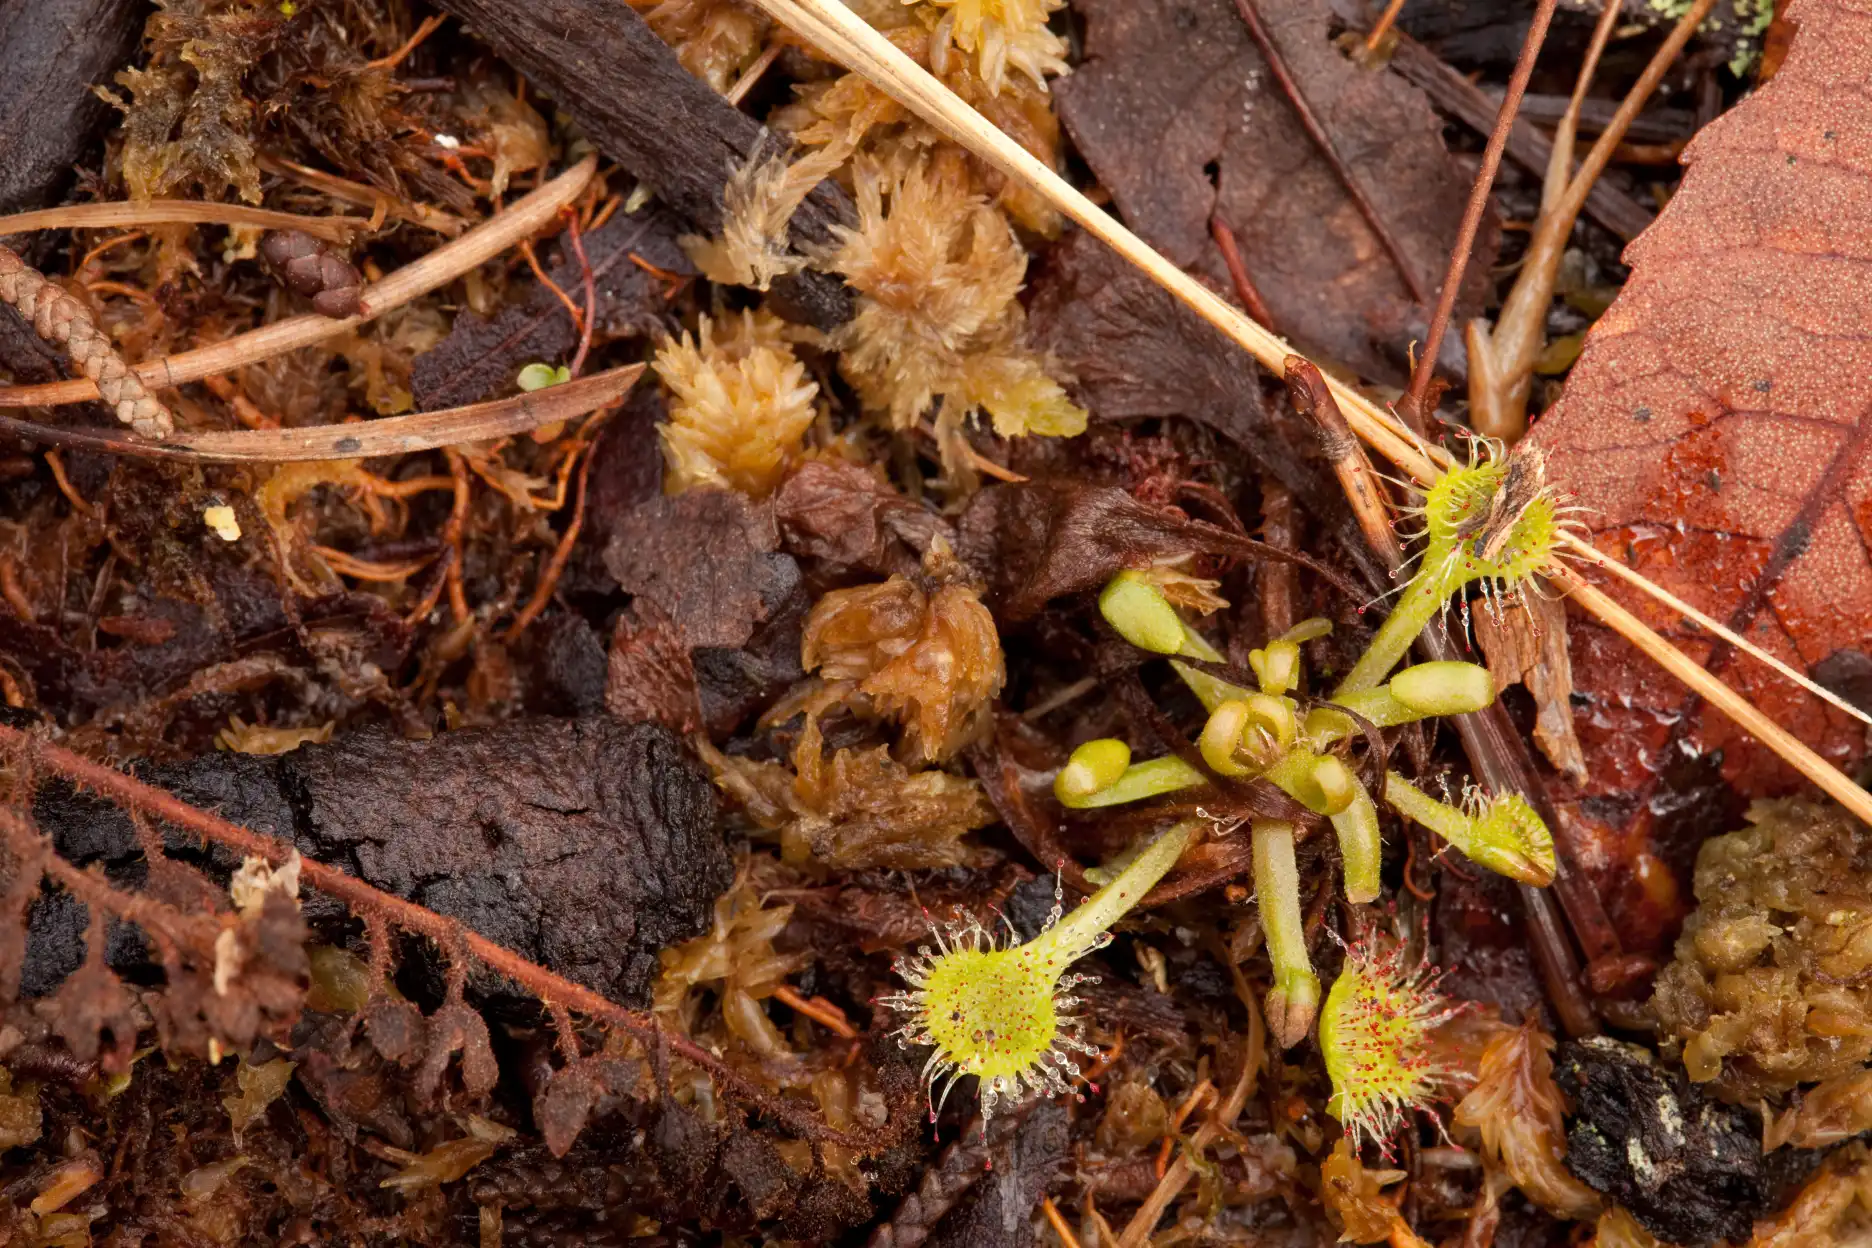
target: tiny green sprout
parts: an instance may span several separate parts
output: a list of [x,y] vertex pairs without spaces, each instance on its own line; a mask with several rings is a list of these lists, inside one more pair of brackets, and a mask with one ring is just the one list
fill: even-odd
[[[1091,979],[1067,971],[1082,956],[1110,942],[1109,928],[1125,915],[1175,863],[1189,843],[1196,823],[1188,820],[1164,832],[1087,901],[1062,920],[1058,899],[1042,933],[1026,943],[1001,945],[994,934],[972,918],[935,931],[936,951],[927,946],[897,961],[895,968],[910,990],[878,999],[907,1020],[894,1034],[905,1048],[911,1043],[933,1046],[923,1071],[932,1120],[955,1083],[965,1075],[979,1076],[983,1120],[1004,1104],[1012,1108],[1033,1095],[1067,1093],[1073,1053],[1096,1054],[1097,1050],[1083,1038],[1084,1020],[1068,1011],[1080,1003],[1070,989]],[[939,1096],[934,1085],[947,1077]]]
[[1545,484],[1545,466],[1539,452],[1528,448],[1507,455],[1490,444],[1491,455],[1445,471],[1430,488],[1420,509],[1426,541],[1419,570],[1403,588],[1398,603],[1366,651],[1338,687],[1335,697],[1377,687],[1400,661],[1418,634],[1445,608],[1453,594],[1478,581],[1495,611],[1549,561],[1563,530],[1563,510]]
[[1556,873],[1556,854],[1550,830],[1532,806],[1520,795],[1510,793],[1487,797],[1474,785],[1465,790],[1462,809],[1434,799],[1393,770],[1387,773],[1384,797],[1394,810],[1437,834],[1479,865],[1523,883],[1543,887],[1551,883]]
[[1252,650],[1249,655],[1249,663],[1263,692],[1277,696],[1288,693],[1298,686],[1300,674],[1300,643],[1331,634],[1332,622],[1322,617],[1313,617],[1303,621],[1263,648]]
[[518,372],[517,383],[521,390],[531,392],[568,382],[572,379],[569,368],[563,365],[557,366],[536,362],[525,366]]
[[1405,968],[1402,944],[1377,945],[1377,936],[1353,944],[1320,1012],[1318,1039],[1333,1090],[1326,1109],[1342,1124],[1356,1149],[1365,1140],[1375,1141],[1389,1157],[1392,1140],[1412,1109],[1425,1109],[1450,1089],[1456,1074],[1440,1057],[1430,1038],[1434,1028],[1455,1014],[1457,1008],[1438,992],[1437,975],[1423,964]]

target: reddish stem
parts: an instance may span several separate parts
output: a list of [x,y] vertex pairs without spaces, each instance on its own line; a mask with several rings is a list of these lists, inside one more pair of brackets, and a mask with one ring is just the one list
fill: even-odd
[[1533,68],[1556,6],[1556,0],[1539,0],[1529,30],[1492,129],[1450,259],[1422,353],[1416,359],[1407,393],[1397,406],[1398,414],[1420,434],[1427,428],[1429,412],[1423,410],[1442,341],[1447,329],[1495,178]]
[[1250,277],[1240,254],[1234,233],[1218,214],[1210,219],[1211,232],[1221,252],[1237,294],[1251,318],[1272,332],[1276,332],[1272,314]]
[[596,311],[595,276],[583,244],[576,214],[569,214],[567,232],[570,245],[580,266],[584,297],[584,314],[581,320],[579,345],[569,369],[569,374],[573,379],[579,376],[589,353],[593,336]]
[[[477,962],[520,985],[550,1007],[564,1006],[658,1044],[662,1043],[804,1137],[866,1151],[881,1143],[835,1130],[758,1089],[716,1057],[681,1035],[674,1034],[649,1015],[621,1007],[594,991],[563,978],[431,910],[378,889],[329,866],[302,857],[301,876],[305,883],[342,903],[370,923],[373,919],[428,938],[447,949],[465,949]],[[0,724],[0,747],[11,747],[76,784],[84,785],[132,809],[139,809],[243,854],[283,866],[295,852],[293,847],[192,806],[173,795],[14,728]],[[53,873],[66,880],[71,874],[53,865]]]

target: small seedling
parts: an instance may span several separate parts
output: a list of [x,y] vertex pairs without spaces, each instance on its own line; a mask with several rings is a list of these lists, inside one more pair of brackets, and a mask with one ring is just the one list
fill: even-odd
[[929,1090],[931,1121],[956,1082],[967,1074],[979,1077],[983,1121],[1000,1107],[1016,1105],[1033,1095],[1067,1093],[1073,1053],[1094,1054],[1098,1051],[1083,1038],[1084,1019],[1070,1012],[1079,1002],[1070,989],[1090,979],[1067,971],[1080,957],[1110,942],[1109,928],[1122,918],[1175,863],[1189,843],[1195,823],[1183,822],[1166,831],[1127,864],[1114,879],[1062,920],[1058,900],[1043,932],[1028,942],[1002,945],[995,934],[972,918],[935,929],[936,949],[921,946],[914,957],[899,958],[895,968],[910,990],[878,1000],[907,1019],[894,1033],[901,1043],[933,1046],[922,1075]]
[[572,379],[569,368],[563,365],[557,366],[539,362],[535,362],[522,367],[517,377],[517,384],[522,391],[531,392],[566,383]]

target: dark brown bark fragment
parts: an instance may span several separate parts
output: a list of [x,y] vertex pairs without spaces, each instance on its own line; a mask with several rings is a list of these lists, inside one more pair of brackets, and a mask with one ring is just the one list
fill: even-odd
[[[133,54],[142,25],[144,0],[0,0],[0,212],[10,213],[46,206],[66,190],[74,164],[93,152],[95,134],[111,117],[111,108],[92,91]],[[58,355],[46,347],[11,308],[0,307],[0,365],[28,385],[61,377]],[[31,235],[0,236],[0,243],[25,252],[33,240]]]
[[[718,233],[723,219],[723,190],[730,172],[757,156],[786,151],[786,143],[683,69],[673,52],[628,5],[612,0],[533,0],[523,5],[504,0],[442,0],[438,7],[457,16],[571,115],[599,150],[655,189],[657,196],[706,233]],[[850,292],[832,275],[808,272],[776,280],[773,293],[783,314],[826,329],[846,321],[852,313]],[[841,189],[825,180],[809,194],[793,218],[791,232],[795,244],[829,244],[832,224],[856,222],[852,205]]]
[[74,164],[94,152],[93,137],[112,111],[92,90],[132,56],[142,25],[144,0],[0,0],[0,212],[14,212],[44,205],[63,191]]

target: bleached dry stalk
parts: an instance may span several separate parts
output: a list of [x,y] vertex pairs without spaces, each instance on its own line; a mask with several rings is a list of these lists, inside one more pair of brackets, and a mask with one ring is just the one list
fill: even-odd
[[359,422],[250,430],[187,432],[161,443],[141,443],[92,430],[54,426],[0,416],[0,431],[39,442],[83,447],[109,453],[209,463],[345,460],[404,454],[510,436],[581,417],[620,400],[639,379],[646,365],[634,364],[547,388],[471,405]]
[[[498,255],[550,224],[562,207],[574,201],[590,182],[597,166],[596,157],[588,157],[466,233],[364,290],[364,311],[347,318],[333,318],[313,313],[290,318],[206,347],[139,364],[132,371],[147,386],[164,389],[257,362],[349,332],[365,322],[440,287]],[[72,381],[30,386],[0,387],[0,407],[52,406],[98,398],[99,388],[89,381]]]
[[[752,0],[770,16],[868,80],[931,125],[1019,183],[1041,194],[1058,210],[1104,242],[1248,352],[1275,376],[1284,376],[1284,361],[1294,348],[1200,285],[972,108],[837,0]],[[1572,589],[1583,608],[1646,653],[1772,749],[1790,765],[1860,818],[1872,824],[1872,796],[1660,635],[1564,567],[1556,567],[1554,578]],[[1329,377],[1328,381],[1353,432],[1379,453],[1426,486],[1449,458],[1440,448],[1423,445],[1392,415],[1350,387]],[[1807,677],[1716,622],[1703,616],[1697,622],[1814,694],[1840,706],[1840,700]],[[1599,567],[1611,562],[1587,543],[1574,539],[1564,543],[1569,555]],[[1633,570],[1621,569],[1620,576],[1660,601],[1676,601]]]
[[74,366],[88,378],[121,420],[143,436],[161,440],[174,430],[173,418],[166,407],[152,394],[118,354],[84,305],[30,266],[9,248],[0,244],[0,299],[18,312],[43,340],[63,346]]
[[127,201],[67,205],[0,216],[0,236],[41,230],[143,226],[172,223],[255,227],[272,230],[295,230],[336,243],[346,243],[371,224],[363,217],[310,216],[256,208],[240,204],[165,199],[142,202]]

